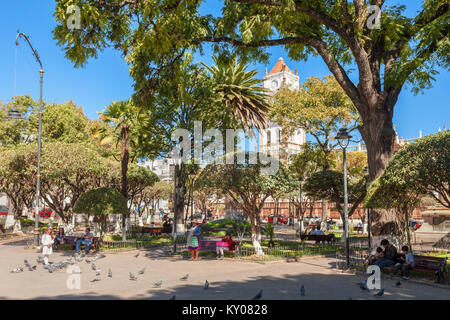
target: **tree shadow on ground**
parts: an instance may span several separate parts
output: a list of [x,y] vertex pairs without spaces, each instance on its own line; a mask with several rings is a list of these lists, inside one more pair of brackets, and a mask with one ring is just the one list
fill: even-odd
[[[384,296],[380,297],[373,296],[378,291],[362,291],[357,284],[365,277],[356,275],[342,274],[327,274],[305,273],[300,275],[284,274],[279,274],[275,276],[254,276],[244,281],[227,280],[210,282],[208,289],[204,289],[203,280],[200,281],[198,275],[186,281],[176,280],[179,284],[166,289],[163,282],[162,288],[151,288],[145,292],[131,296],[127,299],[144,299],[169,300],[174,294],[177,300],[250,300],[262,289],[262,300],[321,300],[325,299],[338,300],[365,300],[418,299],[433,300],[450,298],[450,290],[428,287],[413,283],[402,282],[400,287],[395,286],[396,281],[382,280],[382,286],[385,290]],[[112,300],[124,298],[111,294],[98,294],[94,292],[82,293],[83,294],[44,295],[34,298],[35,300],[50,299],[68,300],[73,299],[85,299],[89,300],[100,299]],[[301,296],[301,284],[305,289],[305,296]],[[0,299],[9,299],[6,297],[0,297]],[[307,262],[311,265],[315,262]]]

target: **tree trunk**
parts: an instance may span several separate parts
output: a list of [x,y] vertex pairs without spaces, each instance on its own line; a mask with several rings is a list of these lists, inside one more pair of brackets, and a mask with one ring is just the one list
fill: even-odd
[[329,210],[328,209],[328,201],[326,200],[322,200],[322,211],[321,222],[325,221],[325,220],[328,215]]
[[[394,152],[395,141],[396,137],[392,122],[392,113],[394,102],[391,101],[389,106],[387,102],[377,106],[377,113],[371,112],[370,117],[364,114],[361,115],[364,125],[358,128],[365,142],[367,150],[369,171],[370,181],[374,181],[377,178],[382,175],[390,159]],[[393,235],[398,235],[401,231],[401,226],[396,218],[394,210],[375,209],[371,211],[371,231],[374,236]]]
[[176,229],[176,234],[185,234],[184,221],[184,205],[185,201],[186,189],[185,185],[186,175],[185,165],[186,164],[183,163],[175,165],[175,180],[174,203],[174,210]]
[[[128,182],[127,175],[129,158],[130,138],[130,130],[128,124],[122,122],[121,129],[121,183],[122,181],[121,189],[121,193],[128,202]],[[127,230],[126,217],[129,215],[124,214],[122,218],[122,237],[123,241],[126,241],[126,234]]]
[[252,214],[251,216],[250,214],[251,226],[251,232],[252,230],[251,238],[253,246],[255,249],[255,254],[260,256],[264,255],[264,253],[261,247],[261,233],[260,222],[256,214]]

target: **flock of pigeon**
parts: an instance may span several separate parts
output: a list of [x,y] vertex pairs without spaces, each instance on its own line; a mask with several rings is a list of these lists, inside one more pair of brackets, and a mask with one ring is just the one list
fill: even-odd
[[[91,267],[97,277],[90,281],[92,282],[97,282],[102,280],[98,278],[101,274],[101,269],[96,266],[94,262],[101,258],[106,257],[103,254],[97,255],[91,259],[85,258],[80,254],[75,254],[64,261],[53,263],[46,265],[44,264],[44,260],[42,256],[37,256],[37,264],[43,264],[43,268],[48,270],[49,273],[52,273],[56,270],[63,269],[69,265],[72,265],[78,262],[85,260],[86,263],[92,263]],[[26,258],[24,262],[25,267],[30,271],[34,271],[37,269],[37,265],[31,266],[31,265]],[[358,283],[361,290],[369,292],[370,291],[367,286],[367,280]],[[251,300],[258,300],[262,298],[263,289],[261,289]],[[11,273],[19,273],[24,271],[24,267],[18,266],[11,271]],[[154,288],[161,288],[163,281],[161,280],[152,284]],[[129,280],[136,281],[139,279],[131,272],[129,272]],[[305,297],[305,288],[304,284],[301,284],[300,289],[300,295]],[[380,289],[374,296],[379,297],[383,296],[384,292],[384,289]],[[188,281],[189,277],[189,273],[180,278],[181,281]],[[145,267],[138,271],[138,275],[143,275],[147,269]],[[209,283],[206,279],[203,289],[206,290],[209,288]],[[109,267],[108,272],[108,278],[112,278],[112,271]],[[401,287],[401,282],[397,280],[396,286]],[[174,295],[168,300],[175,300],[176,295]],[[139,252],[133,257],[138,258],[140,254]],[[350,296],[348,300],[353,300]]]
[[[370,291],[367,286],[367,280],[361,281],[363,282],[358,283],[359,286],[362,291],[366,291],[368,292]],[[374,295],[375,297],[379,297],[383,296],[385,290],[386,289],[382,288],[375,294]],[[399,281],[397,281],[396,286],[399,287],[401,286],[401,282]],[[350,297],[349,299],[351,299]]]

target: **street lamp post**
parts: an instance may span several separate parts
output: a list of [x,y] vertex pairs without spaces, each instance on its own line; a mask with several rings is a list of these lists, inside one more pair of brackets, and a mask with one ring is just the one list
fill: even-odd
[[299,221],[298,219],[299,227],[299,236],[301,240],[302,226],[302,220],[303,222],[302,215],[302,183],[304,180],[304,179],[301,175],[298,179],[300,186],[300,195],[299,193],[300,198],[299,209]]
[[349,141],[352,136],[349,135],[346,128],[341,128],[335,138],[337,139],[339,144],[343,150],[343,159],[344,181],[344,223],[345,231],[344,229],[345,241],[345,247],[346,259],[347,269],[350,265],[349,252],[349,237],[348,214],[348,203],[347,180],[346,156],[346,149],[349,143]]
[[43,77],[43,73],[44,73],[42,64],[38,54],[31,44],[27,35],[18,31],[16,38],[16,45],[19,46],[18,38],[22,37],[26,40],[29,45],[31,49],[33,54],[40,66],[40,71],[39,69],[40,77],[40,92],[39,109],[38,116],[39,114],[38,135],[38,145],[37,164],[36,187],[36,211],[35,218],[34,241],[34,245],[37,246],[39,245],[39,224],[40,192],[40,161],[41,155],[42,121],[42,97]]
[[[371,225],[370,212],[370,208],[367,208],[367,225],[368,239],[368,243],[369,251],[371,248]],[[365,167],[364,170],[365,174],[368,174],[369,172],[368,167]],[[369,187],[369,179],[367,179],[366,188],[367,191]]]

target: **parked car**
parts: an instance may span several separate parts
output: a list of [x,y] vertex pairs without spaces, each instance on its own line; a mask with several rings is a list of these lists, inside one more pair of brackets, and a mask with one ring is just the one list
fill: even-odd
[[410,218],[410,225],[413,230],[414,231],[415,231],[421,227],[423,223],[423,220],[421,221]]
[[266,220],[267,220],[267,223],[269,223],[273,224],[274,220],[275,215],[274,217],[274,215],[269,215]]
[[282,214],[280,215],[278,215],[277,218],[277,224],[281,223],[286,224],[289,222],[289,218],[286,215]]

